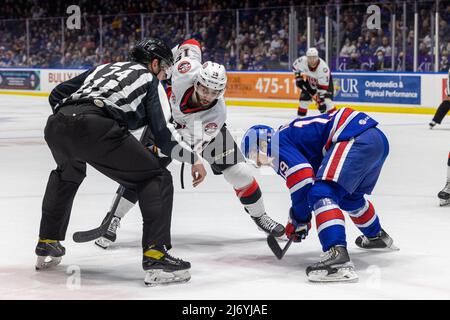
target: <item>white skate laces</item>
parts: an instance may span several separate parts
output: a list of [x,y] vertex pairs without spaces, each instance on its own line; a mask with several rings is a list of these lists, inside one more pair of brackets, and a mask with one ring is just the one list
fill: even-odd
[[258,223],[258,224],[263,230],[272,231],[278,224],[277,222],[270,218],[267,214],[264,214],[260,217],[254,218]]
[[119,228],[120,226],[120,220],[122,220],[118,217],[113,217],[109,226],[108,227],[108,232],[115,233],[116,233],[118,227]]

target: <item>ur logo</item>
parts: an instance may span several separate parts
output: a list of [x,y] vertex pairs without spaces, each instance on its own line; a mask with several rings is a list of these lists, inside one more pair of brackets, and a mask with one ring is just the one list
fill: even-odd
[[341,91],[344,93],[359,93],[358,91],[357,84],[358,86],[358,81],[357,79],[347,78],[345,79],[341,79]]

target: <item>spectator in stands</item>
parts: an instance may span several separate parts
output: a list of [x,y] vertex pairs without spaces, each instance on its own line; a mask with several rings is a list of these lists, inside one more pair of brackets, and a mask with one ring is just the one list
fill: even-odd
[[347,66],[347,70],[353,71],[357,70],[361,70],[361,63],[359,58],[359,54],[355,52],[354,51],[351,55],[351,59]]
[[265,63],[265,59],[262,54],[257,54],[255,59],[254,70],[258,71],[262,71],[267,69],[267,67]]
[[322,36],[319,30],[315,30],[314,35],[313,41],[313,45],[319,52],[319,56],[324,56],[325,52],[325,40]]
[[298,56],[302,56],[306,55],[307,47],[307,37],[304,35],[299,35],[298,48]]
[[367,48],[366,52],[364,52],[364,55],[370,56],[377,55],[377,50],[379,46],[378,45],[378,41],[377,37],[371,37],[369,46]]
[[279,57],[275,51],[271,52],[270,59],[266,64],[267,70],[282,70],[282,67],[279,60]]
[[382,45],[377,48],[376,52],[380,51],[378,50],[383,50],[385,58],[386,57],[391,57],[392,55],[392,49],[390,45],[389,44],[389,40],[387,37],[383,37],[382,40]]
[[380,48],[375,54],[377,58],[372,68],[373,71],[383,71],[390,68],[390,62],[388,58],[385,62],[385,55],[383,50],[381,49]]
[[448,51],[444,50],[442,53],[441,57],[439,70],[442,72],[444,72],[450,69],[450,63],[448,57]]
[[271,51],[274,52],[279,53],[281,51],[282,43],[278,34],[273,34],[272,36],[272,40],[270,48]]
[[360,55],[364,54],[368,47],[367,43],[365,41],[363,36],[359,36],[357,40],[356,47],[355,45],[356,52]]
[[349,38],[346,38],[345,41],[344,45],[341,50],[340,55],[340,57],[349,57],[354,53],[356,52],[356,48],[355,45],[352,44]]

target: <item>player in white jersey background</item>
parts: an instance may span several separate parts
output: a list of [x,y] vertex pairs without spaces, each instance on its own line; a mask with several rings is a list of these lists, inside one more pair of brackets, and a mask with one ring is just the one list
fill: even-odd
[[296,79],[296,85],[301,91],[299,99],[299,105],[297,113],[300,117],[306,116],[308,107],[314,101],[318,106],[319,111],[322,113],[332,113],[335,109],[332,101],[334,93],[333,84],[330,69],[325,61],[319,57],[317,49],[313,48],[309,48],[305,56],[303,56],[295,60],[293,64],[293,69]]
[[447,166],[447,178],[445,187],[438,193],[438,197],[440,200],[440,206],[446,206],[450,205],[450,151],[448,155]]
[[448,72],[447,85],[445,89],[445,96],[443,100],[437,109],[433,118],[431,122],[429,123],[430,129],[433,129],[436,125],[437,124],[441,124],[442,121],[447,113],[449,112],[450,108],[450,68]]
[[[174,49],[175,63],[170,75],[170,86],[166,89],[171,106],[173,120],[177,130],[190,145],[201,154],[206,161],[210,163],[213,172],[217,175],[223,174],[224,179],[232,186],[244,208],[259,228],[269,234],[279,237],[284,234],[284,226],[270,218],[266,213],[260,188],[252,173],[250,168],[240,150],[226,126],[226,108],[224,96],[227,80],[226,71],[223,65],[208,61],[202,64],[201,57],[201,46],[195,39],[189,39]],[[107,232],[100,238],[96,240],[96,244],[105,249],[116,240],[116,231],[120,221],[133,206],[138,201],[134,191],[127,189],[121,199]],[[171,159],[161,154],[156,147],[152,146],[151,149],[159,154],[168,165]],[[145,140],[146,145],[152,145],[152,137],[148,136]]]

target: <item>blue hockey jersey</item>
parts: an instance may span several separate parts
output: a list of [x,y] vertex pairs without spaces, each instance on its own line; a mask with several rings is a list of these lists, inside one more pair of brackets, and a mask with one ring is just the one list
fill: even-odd
[[[333,113],[296,119],[290,123],[279,128],[272,137],[271,146],[273,160],[272,165],[275,171],[285,179],[291,195],[293,209],[298,212],[306,213],[310,211],[306,199],[307,194],[321,166],[325,165],[330,175],[340,171],[339,160],[329,164],[323,161],[329,150],[337,154],[332,158],[337,158],[340,153],[345,155],[351,147],[353,139],[369,129],[377,126],[378,122],[364,113],[347,108],[343,108]],[[338,149],[332,147],[343,141]]]

